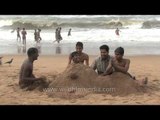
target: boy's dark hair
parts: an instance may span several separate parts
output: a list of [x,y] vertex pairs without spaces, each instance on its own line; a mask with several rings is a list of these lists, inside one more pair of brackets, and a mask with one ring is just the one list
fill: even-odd
[[38,49],[34,47],[32,47],[28,49],[27,54],[28,56],[32,56],[33,54],[38,53]]
[[109,48],[108,45],[102,45],[102,47],[101,45],[99,49],[101,49],[99,50],[104,49],[108,52],[109,52]]
[[76,47],[79,46],[83,48],[83,43],[81,42],[77,42],[76,45]]
[[115,52],[120,54],[123,55],[124,55],[124,48],[120,47],[119,47],[115,49]]

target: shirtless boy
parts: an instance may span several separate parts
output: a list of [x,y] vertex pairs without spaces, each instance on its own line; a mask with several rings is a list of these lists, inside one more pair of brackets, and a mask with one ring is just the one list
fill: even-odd
[[83,47],[83,43],[81,42],[77,42],[76,45],[76,51],[72,52],[69,56],[69,60],[68,65],[72,63],[72,62],[75,63],[80,63],[84,64],[84,60],[85,62],[85,64],[89,66],[89,58],[88,54],[87,54],[83,52],[82,53]]
[[34,74],[33,73],[33,62],[38,59],[39,54],[38,53],[38,49],[33,47],[34,48],[29,48],[27,52],[28,56],[28,57],[23,63],[21,67],[19,79],[19,84],[21,89],[22,87],[22,89],[27,87],[29,89],[27,90],[32,90],[36,88],[37,87],[42,87],[43,84],[43,87],[48,87],[48,82],[47,84],[46,79],[47,78],[43,77],[36,78]]

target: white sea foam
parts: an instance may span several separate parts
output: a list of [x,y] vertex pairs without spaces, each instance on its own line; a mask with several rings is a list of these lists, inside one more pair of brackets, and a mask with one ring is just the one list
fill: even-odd
[[[84,51],[90,54],[95,55],[99,54],[99,46],[103,44],[108,44],[112,55],[115,48],[121,46],[125,48],[125,55],[134,55],[153,54],[160,55],[160,51],[159,47],[160,43],[160,29],[153,28],[149,29],[141,29],[143,22],[151,20],[160,20],[160,16],[155,16],[151,15],[145,16],[135,15],[137,16],[127,15],[129,16],[121,15],[123,16],[117,15],[104,15],[106,16],[100,15],[93,16],[87,15],[82,16],[78,15],[77,16],[73,15],[68,16],[64,15],[55,15],[57,16],[52,15],[44,16],[40,15],[36,16],[11,16],[0,16],[0,26],[5,25],[11,25],[12,22],[18,20],[23,21],[38,22],[42,21],[47,23],[48,22],[58,21],[60,23],[74,22],[78,22],[99,23],[106,23],[110,21],[121,21],[125,25],[126,29],[120,29],[120,36],[115,35],[115,29],[106,29],[99,27],[73,27],[71,32],[71,36],[67,36],[70,27],[62,27],[61,34],[63,39],[60,44],[52,42],[55,40],[55,28],[47,29],[42,29],[41,34],[42,39],[41,44],[41,54],[56,54],[57,49],[60,50],[58,54],[68,54],[75,50],[75,46],[76,42],[80,41],[84,43]],[[4,29],[0,28],[0,54],[17,54],[18,46],[17,48],[16,31],[12,33],[10,32],[14,29]],[[34,37],[34,29],[30,30],[26,29],[27,33],[27,47],[26,49],[32,46],[35,46]]]

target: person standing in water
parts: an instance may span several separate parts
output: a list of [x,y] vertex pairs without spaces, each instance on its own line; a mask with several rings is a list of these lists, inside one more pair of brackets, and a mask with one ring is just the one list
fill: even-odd
[[120,29],[119,31],[118,27],[115,31],[116,35],[119,36]]
[[16,31],[17,31],[17,42],[21,43],[19,42],[21,42],[20,30],[19,26]]
[[41,33],[41,29],[38,29],[37,36],[38,37],[37,40],[38,38],[37,43],[41,43],[40,42],[42,39],[40,33]]
[[36,44],[38,41],[38,33],[36,29],[35,28],[34,37]]
[[21,33],[22,35],[22,39],[23,41],[22,40],[23,45],[26,45],[26,37],[27,33],[24,27],[23,30]]
[[63,39],[61,35],[61,27],[57,27],[59,28],[56,28],[55,35],[55,39],[57,40],[53,41],[54,42],[56,42],[57,41],[59,44],[62,39]]
[[71,36],[71,27],[68,32],[68,36]]

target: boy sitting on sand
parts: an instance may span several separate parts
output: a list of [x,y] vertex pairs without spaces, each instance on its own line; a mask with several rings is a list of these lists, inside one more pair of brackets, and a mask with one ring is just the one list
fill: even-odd
[[[112,66],[115,72],[121,72],[128,75],[134,80],[136,80],[135,77],[134,77],[129,73],[128,73],[130,62],[130,60],[128,59],[124,59],[123,57],[124,53],[124,49],[122,47],[118,47],[114,52],[115,52],[115,58],[112,59],[111,64],[110,62],[107,72]],[[147,76],[146,78],[142,80],[140,84],[147,84],[148,80]]]
[[39,54],[38,53],[38,49],[36,48],[29,48],[27,52],[28,56],[28,57],[23,63],[21,67],[19,79],[19,82],[20,88],[27,88],[27,90],[32,90],[38,87],[39,89],[40,90],[46,87],[48,87],[48,83],[46,82],[46,78],[44,77],[36,78],[33,73],[33,62],[38,59]]
[[81,42],[77,42],[76,45],[76,51],[72,52],[69,56],[69,60],[68,65],[72,63],[70,62],[77,63],[82,63],[83,64],[85,60],[85,64],[89,66],[89,58],[88,54],[82,52],[83,48],[83,43]]

